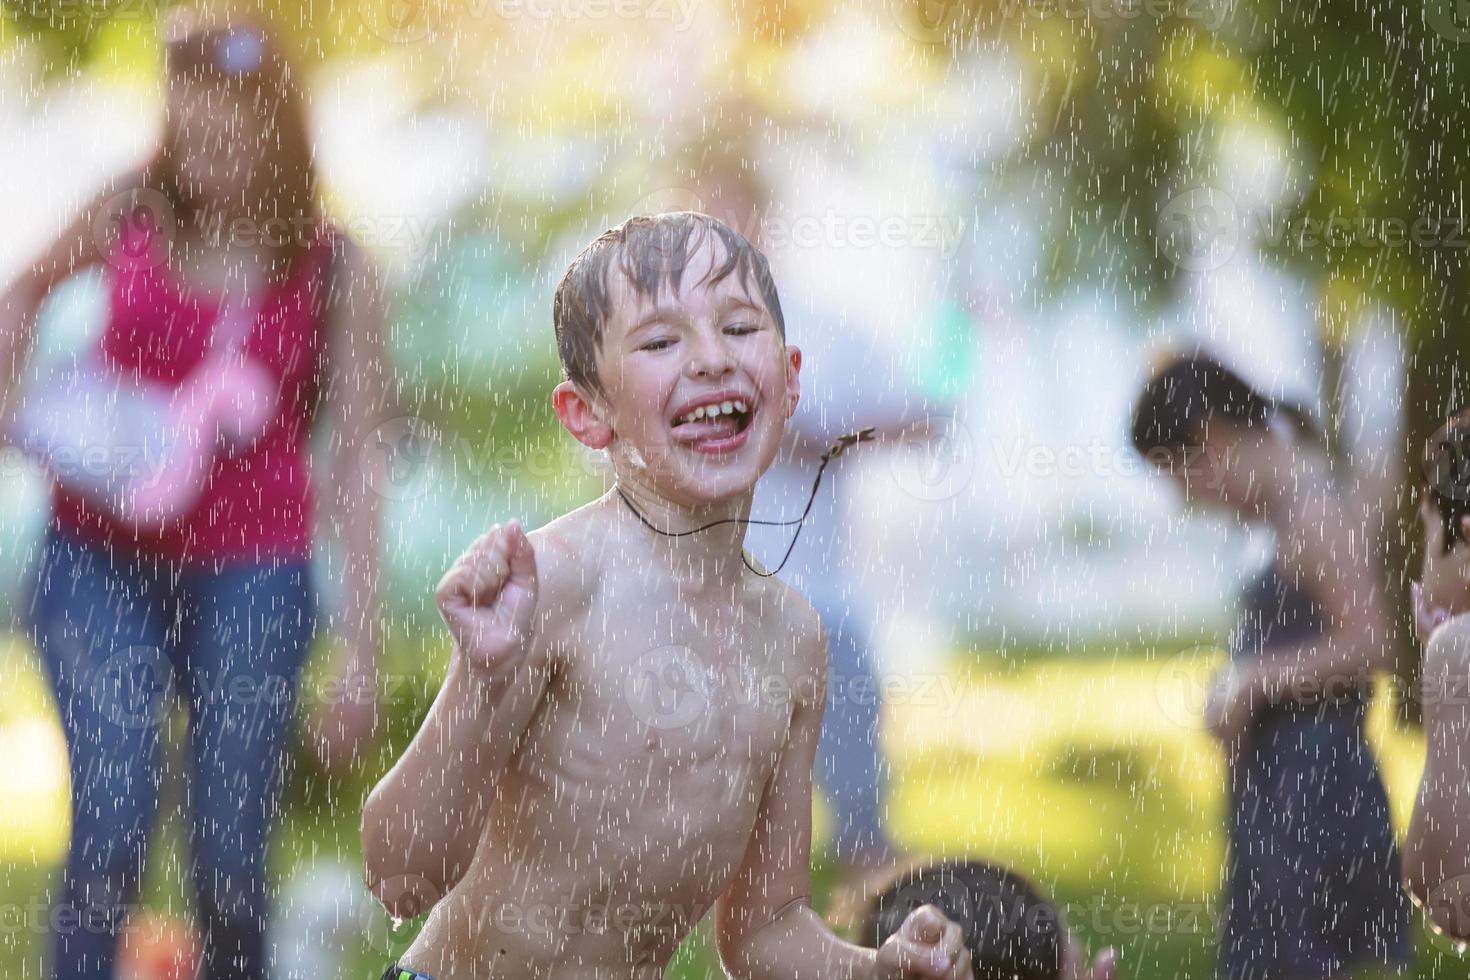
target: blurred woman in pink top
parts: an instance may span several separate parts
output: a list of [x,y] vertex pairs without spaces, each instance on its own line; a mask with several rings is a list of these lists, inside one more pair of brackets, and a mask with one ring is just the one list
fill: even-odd
[[[381,342],[381,286],[367,256],[323,219],[298,77],[262,26],[246,17],[208,24],[177,18],[169,26],[165,125],[158,150],[145,166],[110,180],[51,246],[0,297],[0,430],[25,397],[22,380],[38,308],[55,283],[90,266],[101,267],[109,287],[109,318],[99,343],[101,359],[128,381],[149,382],[173,393],[173,417],[187,453],[169,479],[149,488],[160,500],[151,520],[53,481],[53,516],[30,568],[23,614],[54,691],[67,736],[72,788],[72,839],[57,905],[71,913],[51,920],[76,924],[53,935],[51,974],[64,979],[111,977],[127,908],[137,897],[161,774],[159,735],[173,687],[189,706],[189,863],[210,978],[265,978],[265,860],[269,825],[278,808],[287,731],[295,708],[298,676],[321,617],[310,565],[314,522],[341,534],[344,554],[340,672],[350,695],[311,708],[314,747],[327,765],[351,757],[371,734],[381,633],[378,624],[378,502],[357,462],[365,439],[387,410],[388,366]],[[319,401],[332,421],[330,468],[317,519],[308,445]]]

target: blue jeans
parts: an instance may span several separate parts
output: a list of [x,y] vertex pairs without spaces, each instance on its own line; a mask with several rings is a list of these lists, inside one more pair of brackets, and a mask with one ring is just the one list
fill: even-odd
[[881,825],[880,807],[885,782],[882,773],[886,765],[879,755],[878,732],[881,708],[877,678],[871,664],[868,630],[860,615],[849,611],[845,602],[814,599],[814,604],[827,630],[829,647],[828,695],[816,760],[814,777],[831,805],[836,826],[832,850],[838,859],[847,861],[888,843]]
[[175,568],[168,561],[103,547],[52,526],[43,538],[24,608],[26,624],[53,689],[66,737],[72,788],[72,836],[53,921],[52,975],[60,980],[112,977],[121,928],[137,896],[163,773],[159,736],[175,691],[188,703],[190,780],[187,801],[191,877],[209,978],[264,978],[265,862],[269,822],[277,814],[284,744],[294,710],[298,675],[315,629],[316,598],[307,560],[224,563],[220,566]]

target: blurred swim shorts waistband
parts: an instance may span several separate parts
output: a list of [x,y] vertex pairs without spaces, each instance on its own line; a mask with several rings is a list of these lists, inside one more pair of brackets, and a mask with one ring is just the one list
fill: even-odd
[[399,966],[395,963],[389,966],[384,972],[379,980],[434,980],[430,975]]

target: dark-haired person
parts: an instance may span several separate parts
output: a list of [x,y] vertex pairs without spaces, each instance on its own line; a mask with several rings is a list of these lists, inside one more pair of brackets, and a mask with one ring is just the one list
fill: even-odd
[[938,860],[920,857],[901,864],[877,884],[877,890],[865,906],[857,928],[859,942],[876,949],[891,937],[914,909],[933,904],[961,927],[971,958],[974,980],[1113,980],[1117,958],[1111,947],[1100,952],[1089,968],[1084,945],[1069,929],[1061,912],[1023,876],[1008,869],[979,860]]
[[165,123],[157,151],[141,170],[116,176],[0,298],[0,422],[19,406],[36,312],[55,284],[87,268],[102,270],[110,301],[99,355],[122,376],[183,392],[218,348],[227,302],[257,313],[234,319],[235,399],[256,381],[269,409],[251,420],[231,410],[204,432],[210,461],[188,507],[147,527],[57,479],[52,483],[52,518],[27,574],[29,595],[21,611],[53,690],[66,735],[71,777],[71,843],[55,906],[83,928],[59,928],[52,940],[50,974],[66,980],[112,976],[127,909],[136,901],[163,775],[159,733],[170,690],[178,690],[189,708],[189,865],[209,979],[266,977],[266,846],[280,790],[299,673],[317,627],[318,598],[310,567],[313,502],[308,444],[319,392],[336,428],[326,508],[345,538],[343,676],[354,694],[319,707],[316,745],[328,761],[349,759],[371,731],[377,659],[377,503],[356,463],[386,383],[377,281],[365,254],[332,229],[320,212],[304,103],[295,75],[262,25],[238,17],[219,23],[169,21]]
[[1435,927],[1458,941],[1470,940],[1470,760],[1464,748],[1470,743],[1470,412],[1463,413],[1449,422],[1426,443],[1419,513],[1424,534],[1421,579],[1413,588],[1416,626],[1424,646],[1423,697],[1427,758],[1405,848],[1405,883]]
[[1274,560],[1240,597],[1228,666],[1217,678],[1206,709],[1206,721],[1226,749],[1229,773],[1228,853],[1218,968],[1221,980],[1291,980],[1345,976],[1369,964],[1402,965],[1411,957],[1407,902],[1400,886],[1401,865],[1383,782],[1365,737],[1364,718],[1374,673],[1392,669],[1392,653],[1384,637],[1382,591],[1362,536],[1349,519],[1307,415],[1272,402],[1218,361],[1199,355],[1176,358],[1148,379],[1135,405],[1131,434],[1134,447],[1179,485],[1186,501],[1274,531]]

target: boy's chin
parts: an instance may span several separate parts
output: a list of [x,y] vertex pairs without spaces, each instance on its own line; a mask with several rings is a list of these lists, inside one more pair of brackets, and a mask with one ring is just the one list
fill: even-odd
[[668,481],[667,488],[669,499],[686,501],[693,506],[714,506],[736,500],[751,495],[761,474],[757,467],[752,464],[733,466],[710,465],[701,467],[697,463]]

